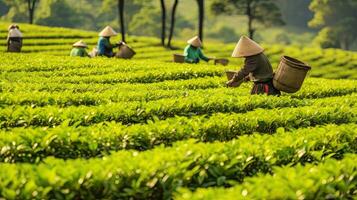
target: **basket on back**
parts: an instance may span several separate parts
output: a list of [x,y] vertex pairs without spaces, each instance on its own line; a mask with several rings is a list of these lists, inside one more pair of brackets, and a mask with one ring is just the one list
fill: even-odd
[[124,44],[124,45],[121,46],[119,51],[116,53],[116,57],[120,58],[129,59],[133,57],[136,53],[135,51],[128,46]]
[[311,70],[311,67],[304,63],[296,59],[292,58],[288,56],[283,56],[273,78],[273,84],[275,88],[281,91],[289,93],[293,93],[298,91],[301,87],[306,76],[308,71]]

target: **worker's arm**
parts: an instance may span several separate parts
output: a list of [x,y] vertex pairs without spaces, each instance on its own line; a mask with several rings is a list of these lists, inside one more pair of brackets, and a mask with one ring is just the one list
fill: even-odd
[[112,44],[114,45],[110,44],[110,41],[107,39],[103,39],[105,40],[102,42],[104,42],[104,46],[109,49],[112,49],[118,46],[116,44]]
[[250,72],[252,72],[256,69],[257,65],[257,60],[252,57],[247,57],[245,60],[245,62],[243,68],[234,75],[233,78],[234,81],[237,82],[241,80],[247,76],[248,76]]
[[196,63],[194,60],[189,58],[185,57],[185,62],[188,63]]
[[241,81],[242,79],[246,79],[250,72],[252,72],[256,69],[257,65],[257,61],[252,57],[248,57],[245,59],[245,63],[242,69],[235,74],[231,80],[226,83],[228,85],[226,86],[231,86],[233,83]]
[[210,59],[204,55],[201,49],[199,47],[198,51],[200,59],[204,60],[204,61],[208,62]]
[[124,45],[126,45],[126,43],[122,41],[121,41],[116,45],[120,48]]

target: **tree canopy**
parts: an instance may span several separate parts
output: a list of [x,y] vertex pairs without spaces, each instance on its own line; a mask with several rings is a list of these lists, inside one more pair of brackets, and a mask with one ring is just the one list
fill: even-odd
[[[289,43],[302,45],[306,44],[310,45],[312,39],[316,36],[315,42],[323,47],[331,47],[349,49],[357,49],[356,30],[356,0],[180,0],[175,15],[175,30],[172,35],[174,38],[187,39],[198,34],[206,40],[218,40],[226,42],[236,41],[240,35],[247,34],[261,42],[285,44]],[[57,26],[99,31],[107,25],[112,26],[116,31],[121,32],[121,25],[118,4],[119,0],[0,0],[0,20],[22,23],[28,23],[32,20],[34,24],[50,26]],[[124,0],[125,4],[123,14],[125,34],[130,35],[140,35],[161,37],[161,44],[166,45],[170,35],[172,8],[175,0]],[[33,19],[30,20],[29,2],[36,2],[33,10]],[[279,26],[285,22],[287,26]],[[163,4],[165,9],[163,14]]]
[[335,47],[349,50],[350,46],[357,38],[357,0],[313,0],[309,8],[315,13],[313,19],[309,22],[309,26],[320,29],[320,31],[315,41],[319,43],[323,47]]
[[216,14],[220,14],[231,15],[235,14],[240,15],[246,15],[248,19],[248,32],[250,38],[254,38],[254,34],[257,29],[257,25],[256,22],[265,27],[268,27],[276,25],[282,25],[284,24],[280,10],[278,6],[271,0],[214,0],[211,6],[212,11]]

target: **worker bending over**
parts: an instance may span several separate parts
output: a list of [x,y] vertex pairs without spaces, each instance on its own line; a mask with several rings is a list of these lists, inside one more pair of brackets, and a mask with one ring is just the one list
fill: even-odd
[[97,48],[98,52],[98,56],[114,57],[115,55],[114,51],[113,53],[113,48],[119,47],[117,46],[120,44],[111,44],[110,41],[110,37],[118,35],[117,34],[110,26],[106,26],[99,34],[100,38],[99,37]]
[[250,94],[259,94],[276,95],[280,95],[280,91],[273,87],[273,70],[271,65],[266,55],[263,53],[264,49],[258,44],[244,35],[240,39],[233,52],[232,57],[236,57],[239,58],[244,57],[245,59],[244,65],[241,70],[236,73],[231,80],[226,83],[230,88],[235,83],[240,81],[249,75],[254,84]]
[[199,63],[200,60],[203,60],[207,62],[211,59],[207,57],[203,54],[203,53],[201,49],[202,45],[202,43],[199,37],[197,36],[194,37],[187,41],[188,45],[185,47],[184,51],[184,55],[185,59],[184,59],[186,63]]
[[87,52],[86,49],[88,47],[86,43],[81,40],[73,44],[73,49],[71,51],[70,56],[86,57],[90,57]]

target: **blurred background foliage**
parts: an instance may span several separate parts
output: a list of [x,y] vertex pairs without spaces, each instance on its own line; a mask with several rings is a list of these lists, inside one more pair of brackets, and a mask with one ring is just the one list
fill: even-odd
[[[353,50],[357,50],[357,0],[228,0],[219,0],[219,4],[234,5],[243,5],[247,2],[266,5],[275,4],[278,9],[274,10],[275,17],[260,8],[256,10],[256,20],[253,24],[254,30],[254,39],[260,42],[268,43],[307,46],[320,46],[324,48],[339,48]],[[118,0],[38,0],[35,9],[33,23],[40,25],[67,27],[98,31],[109,24],[119,31],[118,6]],[[241,34],[249,35],[248,26],[248,18],[244,10],[225,11],[217,13],[213,6],[218,0],[205,0],[204,37],[208,41],[236,42]],[[160,37],[161,31],[161,9],[159,0],[125,0],[124,18],[126,34],[131,35],[149,36]],[[174,35],[174,39],[187,39],[198,33],[198,8],[196,0],[179,0],[177,9]],[[0,21],[29,22],[29,17],[27,0],[0,0]],[[174,0],[165,0],[166,8],[167,35],[169,30],[171,10]],[[284,24],[274,23],[265,23],[257,18],[271,18],[270,22],[277,22],[281,20]],[[274,9],[267,7],[268,11]],[[241,9],[236,7],[232,9]]]

